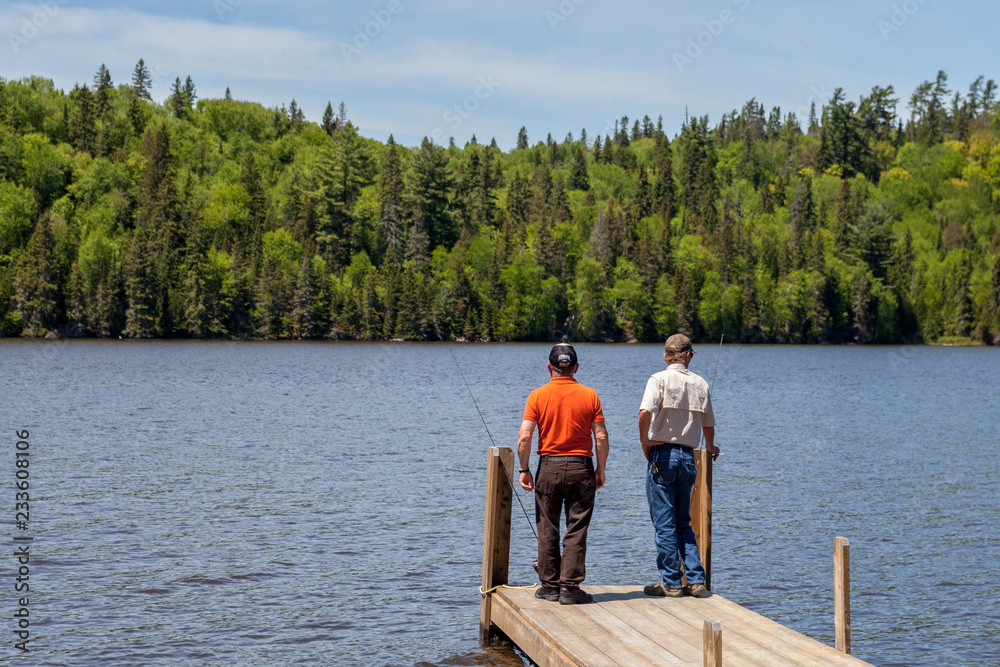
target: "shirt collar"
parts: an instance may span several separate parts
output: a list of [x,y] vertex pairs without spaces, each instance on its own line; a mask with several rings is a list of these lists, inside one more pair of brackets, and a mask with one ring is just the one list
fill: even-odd
[[668,365],[667,370],[676,370],[685,371],[689,370],[683,364],[679,362]]

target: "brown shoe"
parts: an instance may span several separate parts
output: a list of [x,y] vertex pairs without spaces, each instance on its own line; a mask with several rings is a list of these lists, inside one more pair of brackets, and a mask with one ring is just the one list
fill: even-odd
[[689,595],[696,597],[704,597],[708,596],[709,592],[706,586],[702,583],[699,583],[690,585]]
[[659,597],[682,597],[685,593],[683,588],[669,589],[664,586],[662,582],[656,582],[656,583],[645,586],[643,590],[645,595]]

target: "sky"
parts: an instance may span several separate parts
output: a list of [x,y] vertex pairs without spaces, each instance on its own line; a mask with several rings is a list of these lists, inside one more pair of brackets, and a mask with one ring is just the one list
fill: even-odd
[[712,123],[751,100],[805,117],[812,102],[820,108],[838,86],[854,101],[876,86],[894,86],[900,101],[897,111],[906,118],[912,90],[944,70],[952,90],[964,94],[979,75],[1000,80],[1000,3],[983,0],[841,0],[837,2],[792,2],[773,0],[712,0],[705,2],[670,0],[506,0],[499,2],[444,0],[352,0],[337,2],[258,0],[184,0],[124,4],[91,0],[43,0],[0,4],[0,78],[43,76],[65,90],[91,81],[101,64],[108,66],[115,84],[129,82],[136,63],[142,57],[153,75],[153,99],[164,101],[175,78],[192,77],[200,98],[223,97],[228,86],[233,97],[279,108],[295,99],[309,120],[319,121],[328,102],[345,105],[348,116],[364,136],[415,146],[426,136],[446,145],[451,136],[461,146],[474,135],[481,144],[494,138],[504,150],[512,148],[523,125],[532,143],[587,131],[589,137],[611,133],[616,119],[661,118],[669,135],[678,133],[686,116],[708,115]]

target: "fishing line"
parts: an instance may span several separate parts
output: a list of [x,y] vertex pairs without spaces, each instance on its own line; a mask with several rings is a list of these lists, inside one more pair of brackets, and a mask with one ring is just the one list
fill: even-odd
[[[454,351],[449,349],[472,400],[480,417],[492,444],[496,447],[490,431],[469,384],[466,379]],[[519,504],[531,530],[537,541],[537,533],[520,498],[516,488],[513,483],[512,472],[508,474],[502,460],[498,458],[499,462],[504,473],[504,477],[508,482]]]
[[[709,397],[711,398],[715,380],[716,379],[719,362],[721,358],[721,354],[724,337],[724,332],[720,338],[720,342],[719,349],[717,355],[717,359],[715,367],[713,374],[712,381],[710,385]],[[702,444],[703,431],[699,436],[699,440],[698,449],[700,449]]]

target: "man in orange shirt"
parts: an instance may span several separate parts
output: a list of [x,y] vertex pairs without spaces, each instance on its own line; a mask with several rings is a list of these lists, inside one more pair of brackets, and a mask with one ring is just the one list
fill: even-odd
[[[520,485],[527,491],[535,490],[536,521],[538,536],[538,575],[542,585],[536,592],[536,598],[568,604],[590,603],[594,598],[579,587],[585,576],[586,538],[594,506],[596,491],[604,485],[609,442],[600,400],[594,390],[579,384],[573,377],[579,368],[575,348],[560,343],[551,349],[547,366],[551,382],[529,394],[518,438],[518,454],[520,462]],[[539,432],[539,464],[534,480],[529,467],[532,439],[536,425]],[[560,518],[565,506],[567,525],[561,556],[559,546]],[[596,439],[597,465],[593,462]]]

